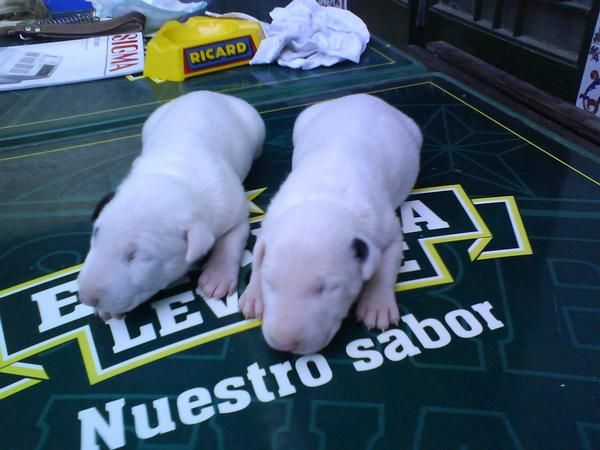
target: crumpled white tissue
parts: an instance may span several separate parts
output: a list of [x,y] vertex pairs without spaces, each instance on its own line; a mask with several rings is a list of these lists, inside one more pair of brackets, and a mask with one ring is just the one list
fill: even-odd
[[276,61],[280,65],[293,68],[310,69],[320,66],[330,66],[342,60],[350,60],[357,64],[370,39],[370,35],[366,25],[361,19],[349,11],[334,7],[325,7],[320,5],[314,0],[294,0],[284,8],[276,8],[269,14],[273,20],[271,24],[263,25],[266,37],[261,43],[255,55],[249,64],[261,64]]
[[358,63],[370,39],[370,34],[364,22],[358,17],[349,11],[333,7],[323,7],[314,0],[294,0],[284,8],[276,8],[271,11],[270,15],[273,20],[270,25],[247,15],[239,13],[218,14],[206,12],[208,16],[239,18],[260,22],[265,36],[250,64],[267,64],[275,61],[283,66],[308,70],[321,66],[330,66],[345,59]]

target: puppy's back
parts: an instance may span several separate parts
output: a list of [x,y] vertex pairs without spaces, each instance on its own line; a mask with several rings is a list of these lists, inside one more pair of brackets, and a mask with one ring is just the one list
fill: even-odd
[[247,175],[253,159],[259,156],[265,136],[265,126],[258,112],[248,103],[235,97],[208,91],[197,91],[182,96],[158,108],[148,119],[143,127],[142,138],[145,153],[157,151],[163,152],[172,147],[180,151],[191,152],[185,157],[194,158],[194,152],[204,151],[225,159],[242,180]]
[[418,127],[412,119],[377,97],[364,94],[358,94],[343,97],[313,105],[302,112],[295,123],[293,135],[294,149],[292,166],[296,168],[305,163],[312,166],[318,166],[333,174],[337,166],[347,174],[353,169],[366,182],[367,177],[377,184],[374,188],[384,188],[396,202],[402,202],[414,185],[418,171],[422,136]]

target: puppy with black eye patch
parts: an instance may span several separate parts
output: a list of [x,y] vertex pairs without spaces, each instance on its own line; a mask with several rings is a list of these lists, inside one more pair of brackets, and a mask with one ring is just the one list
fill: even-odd
[[206,296],[220,298],[235,292],[242,253],[249,233],[248,204],[242,184],[255,158],[260,155],[265,135],[265,126],[258,112],[246,102],[231,96],[204,91],[199,91],[182,96],[158,108],[145,122],[142,132],[142,152],[135,160],[129,173],[114,193],[104,198],[94,212],[91,245],[78,278],[80,302],[95,307],[101,318],[120,317],[186,273],[193,263],[212,251],[202,270],[197,286]]
[[269,206],[253,251],[253,266],[249,285],[240,299],[240,309],[247,318],[262,317],[262,332],[268,344],[278,350],[302,354],[317,352],[330,342],[355,301],[357,317],[369,327],[385,329],[399,320],[394,288],[402,258],[403,240],[400,224],[395,212],[412,190],[418,174],[422,135],[414,121],[377,97],[359,94],[320,103],[306,109],[297,118],[293,132],[292,170]]

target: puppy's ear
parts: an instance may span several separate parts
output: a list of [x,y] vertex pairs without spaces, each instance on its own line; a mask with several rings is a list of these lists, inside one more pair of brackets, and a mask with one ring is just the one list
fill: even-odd
[[354,253],[354,257],[358,260],[361,265],[361,274],[363,281],[367,281],[372,277],[379,266],[381,258],[381,251],[371,243],[368,239],[356,237],[352,242],[352,248]]
[[188,263],[192,263],[207,254],[215,243],[215,238],[213,234],[203,222],[196,222],[191,224],[186,228],[184,237],[187,243],[187,249],[185,258]]
[[99,216],[101,212],[108,203],[112,200],[115,195],[115,194],[114,190],[104,196],[98,203],[96,206],[94,211],[91,217],[91,221],[94,222]]

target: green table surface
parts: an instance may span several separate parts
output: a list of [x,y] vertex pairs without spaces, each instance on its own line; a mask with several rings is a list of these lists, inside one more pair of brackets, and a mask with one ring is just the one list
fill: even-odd
[[373,37],[362,56],[359,64],[344,62],[329,68],[319,68],[308,71],[296,70],[273,65],[247,66],[191,78],[182,83],[168,82],[157,83],[138,74],[134,79],[118,78],[46,88],[0,92],[0,145],[13,145],[26,140],[35,142],[40,140],[42,135],[63,135],[92,129],[103,130],[141,122],[160,104],[191,91],[207,89],[239,96],[257,105],[296,98],[335,89],[342,79],[351,84],[402,78],[426,70],[423,65],[380,39]]
[[[193,79],[181,84],[122,79],[0,94],[0,448],[11,450],[97,448],[166,449],[273,449],[592,450],[600,447],[600,156],[586,151],[441,74],[427,73],[422,65],[376,39],[359,66],[348,64],[306,73],[273,67],[250,67]],[[236,310],[236,295],[215,307],[193,293],[195,273],[129,314],[124,322],[106,324],[77,308],[75,277],[89,246],[90,214],[97,201],[123,178],[140,147],[140,128],[145,117],[161,102],[196,89],[213,89],[246,98],[260,110],[268,129],[264,152],[244,183],[254,206],[250,216],[253,229],[259,229],[263,211],[290,169],[292,124],[302,108],[317,101],[357,92],[374,93],[413,117],[424,131],[422,168],[407,217],[402,215],[407,246],[396,290],[403,321],[386,336],[348,319],[332,343],[317,355],[302,358],[268,349],[256,321],[246,322]],[[179,294],[179,331],[161,336],[165,318],[156,306]],[[443,328],[437,334],[429,328],[429,341],[410,324],[411,318]],[[61,319],[49,328],[44,302],[60,306]],[[247,282],[250,266],[242,267],[240,293]],[[200,313],[202,321],[186,327],[185,319]]]

